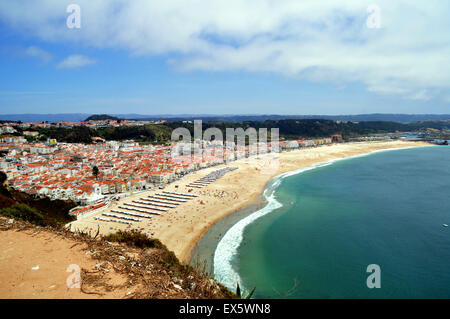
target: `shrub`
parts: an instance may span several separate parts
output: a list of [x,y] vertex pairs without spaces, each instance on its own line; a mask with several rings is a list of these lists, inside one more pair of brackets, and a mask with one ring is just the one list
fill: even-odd
[[111,242],[115,242],[124,243],[131,246],[142,248],[162,248],[163,244],[157,239],[153,239],[149,238],[144,234],[140,232],[124,231],[120,230],[115,233],[110,234],[104,237],[104,239]]
[[43,214],[37,210],[28,206],[24,204],[15,204],[6,208],[0,209],[0,215],[12,218],[16,218],[40,225],[45,225],[45,219]]
[[159,262],[163,264],[169,268],[175,268],[180,267],[180,270],[187,272],[192,271],[191,267],[187,265],[182,265],[179,261],[175,254],[171,251],[163,244],[157,239],[148,238],[146,235],[141,232],[133,231],[125,231],[119,230],[115,233],[113,233],[103,237],[105,240],[113,242],[123,243],[129,246],[141,248],[156,248],[160,250],[159,254]]
[[0,186],[4,184],[3,183],[7,180],[7,176],[4,172],[0,171]]

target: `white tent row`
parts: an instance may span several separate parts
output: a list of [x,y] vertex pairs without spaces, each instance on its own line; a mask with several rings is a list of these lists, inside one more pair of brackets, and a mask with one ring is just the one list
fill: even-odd
[[197,186],[204,187],[209,185],[209,183],[191,182],[193,183],[187,184],[187,186]]
[[188,184],[187,187],[200,188],[204,187],[205,186],[201,186],[193,185]]
[[189,184],[187,184],[188,187],[199,186],[203,187],[209,184],[220,178],[228,172],[237,169],[237,167],[227,167],[212,172],[205,176]]
[[[151,202],[137,200],[133,200],[134,203],[142,204],[147,209],[152,209],[166,212],[167,211],[173,207],[165,208],[164,208],[159,205],[152,204]],[[154,206],[156,207],[153,207]]]
[[193,182],[190,183],[192,184],[209,184],[215,181],[215,180],[210,181],[204,180],[198,179],[200,180],[197,180]]
[[[149,207],[153,205],[152,204],[146,201],[138,200],[134,200],[131,202],[135,203],[140,204],[147,206],[144,208],[151,209],[155,209],[160,210],[167,211],[167,209],[164,209],[160,207],[153,208],[155,207]],[[153,206],[155,206],[154,204]]]
[[140,208],[149,209],[149,207],[147,206],[135,204],[129,203],[125,203],[123,204],[128,206]]
[[185,185],[188,187],[205,187],[209,185],[210,184],[206,184],[195,182]]
[[[149,203],[145,203],[145,202],[143,203],[136,203],[138,204],[130,203],[125,203],[123,204],[129,206],[134,207],[148,209],[153,209],[160,210],[159,207],[155,208],[151,207],[149,207]],[[168,210],[163,210],[166,211]]]
[[163,191],[163,193],[168,194],[176,195],[181,196],[194,197],[198,197],[198,195],[192,194],[180,193],[165,191]]
[[120,219],[130,220],[132,221],[141,222],[142,220],[138,218],[126,216],[124,216],[108,213],[102,213],[103,216],[119,218]]
[[153,217],[148,214],[157,215],[161,215],[161,213],[157,212],[144,212],[147,214],[143,214],[136,212],[132,212],[119,210],[113,209],[110,211],[132,216],[136,216],[146,218],[151,218]]
[[[141,204],[153,206],[155,206],[158,208],[154,208],[154,209],[166,211],[169,210],[167,208],[176,208],[178,206],[172,205],[164,204],[156,202],[154,201],[156,200],[140,197],[142,198],[138,198],[142,201],[144,201],[144,203],[141,202]],[[166,207],[164,208],[161,207]],[[153,207],[151,208],[153,209]]]
[[[166,196],[168,195],[159,195],[155,196],[151,195],[146,196],[149,197],[151,200],[158,201],[158,202],[162,200],[165,201],[178,201],[184,203],[191,199],[189,198],[172,198],[172,195]],[[178,205],[181,203],[176,203],[172,202],[169,204]]]
[[155,193],[157,194],[155,195],[170,197],[168,198],[183,199],[190,199],[192,198],[188,198],[176,195],[168,194]]
[[204,183],[194,182],[196,183],[191,183],[188,185],[201,186],[203,186],[201,187],[209,185],[209,183]]
[[148,197],[154,199],[159,201],[157,202],[167,203],[171,204],[178,205],[181,203],[184,203],[188,201],[187,199],[179,199],[167,198],[166,196],[162,197],[164,196],[150,195],[148,195]]
[[93,218],[96,220],[98,220],[108,222],[114,222],[130,225],[134,224],[131,222],[120,220],[116,220],[111,218],[95,217]]
[[190,183],[191,184],[209,184],[213,182],[211,181],[206,181],[198,180]]
[[[144,210],[144,209],[129,207],[124,206],[120,206],[117,208],[123,209],[145,213],[155,214],[156,212]],[[164,209],[148,208],[151,209],[155,209],[163,212],[168,211]]]
[[[155,202],[166,204],[176,205],[180,205],[180,203],[181,202],[173,202],[176,200],[168,198],[163,198],[151,195],[148,195],[149,199]],[[182,201],[181,203],[183,203],[187,201]]]
[[158,211],[164,212],[168,210],[160,208],[162,209],[150,207],[146,210],[144,209],[132,207],[123,206],[119,206],[118,208],[127,210],[136,211],[144,213],[153,213],[153,211],[147,211],[147,210],[154,209]]

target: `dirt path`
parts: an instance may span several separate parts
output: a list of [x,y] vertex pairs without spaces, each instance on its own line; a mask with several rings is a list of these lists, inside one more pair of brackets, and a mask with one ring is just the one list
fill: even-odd
[[[84,243],[75,242],[52,233],[42,231],[36,234],[35,229],[21,231],[11,230],[0,232],[0,298],[75,298],[122,298],[126,292],[120,291],[104,292],[104,296],[83,293],[80,288],[68,288],[67,280],[70,276],[74,277],[75,271],[67,272],[69,265],[77,265],[83,269],[93,269],[97,262],[82,249],[88,246]],[[119,275],[115,275],[114,281],[120,280]]]

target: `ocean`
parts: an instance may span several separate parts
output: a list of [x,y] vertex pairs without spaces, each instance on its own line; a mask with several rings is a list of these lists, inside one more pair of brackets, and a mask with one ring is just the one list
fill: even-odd
[[[450,146],[432,146],[378,152],[320,164],[280,175],[269,183],[264,193],[266,204],[230,224],[213,247],[213,269],[216,279],[234,290],[237,282],[247,292],[256,287],[254,298],[450,298],[450,227],[443,226],[450,223]],[[367,283],[367,266],[377,264],[380,270],[380,288],[368,288]]]

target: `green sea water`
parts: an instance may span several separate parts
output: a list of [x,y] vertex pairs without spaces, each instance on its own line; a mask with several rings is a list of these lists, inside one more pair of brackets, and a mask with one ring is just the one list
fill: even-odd
[[[266,190],[267,206],[242,220],[232,227],[217,246],[214,258],[214,271],[217,278],[229,286],[239,282],[247,291],[256,286],[255,298],[450,298],[450,228],[442,225],[450,223],[450,147],[434,146],[375,153],[371,155],[344,160],[296,174],[290,174],[274,179]],[[380,280],[381,288],[368,289],[366,282],[368,276],[367,267],[371,264],[379,265],[381,272]]]

